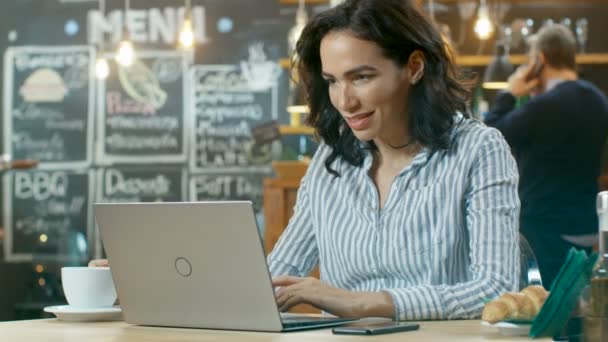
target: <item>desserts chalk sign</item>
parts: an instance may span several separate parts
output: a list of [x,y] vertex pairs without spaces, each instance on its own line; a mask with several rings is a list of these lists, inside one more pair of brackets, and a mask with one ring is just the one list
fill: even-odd
[[14,159],[39,159],[41,168],[87,167],[91,162],[93,138],[94,84],[92,72],[95,55],[93,48],[86,46],[66,46],[44,47],[29,46],[31,47],[13,47],[6,50],[4,58],[4,120],[4,152]]
[[[97,170],[96,181],[96,203],[103,203],[161,202],[179,202],[187,200],[187,173],[185,167],[178,165],[156,165],[152,168],[147,165],[113,165],[113,166]],[[94,254],[96,258],[105,257],[99,233],[99,228],[95,226],[96,245]]]
[[187,199],[186,182],[186,170],[179,165],[175,166],[162,165],[151,168],[147,166],[139,165],[113,165],[115,166],[105,168],[98,170],[97,177],[97,201],[102,203],[117,202],[121,203],[138,202],[179,202]]

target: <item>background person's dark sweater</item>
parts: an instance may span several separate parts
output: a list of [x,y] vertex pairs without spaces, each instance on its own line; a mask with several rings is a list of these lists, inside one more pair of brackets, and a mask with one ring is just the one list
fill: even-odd
[[546,224],[541,229],[549,229],[553,232],[571,235],[577,235],[597,232],[597,216],[595,210],[595,200],[598,190],[597,180],[601,172],[601,156],[608,132],[608,100],[604,94],[589,82],[578,80],[561,82],[549,91],[534,97],[520,108],[515,109],[516,100],[511,94],[506,92],[499,94],[485,121],[489,126],[493,126],[501,131],[512,148],[518,163],[520,174],[519,192],[522,206],[521,211],[522,221],[539,219]]

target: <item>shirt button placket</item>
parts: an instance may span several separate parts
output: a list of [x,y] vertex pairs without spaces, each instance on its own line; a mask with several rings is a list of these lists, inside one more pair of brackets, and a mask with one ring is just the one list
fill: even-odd
[[383,216],[381,211],[378,211],[378,215],[376,217],[377,221],[376,224],[377,230],[374,232],[375,238],[373,242],[373,251],[374,249],[373,258],[374,264],[372,270],[373,273],[377,275],[379,274],[379,266],[381,263],[381,254],[383,230]]

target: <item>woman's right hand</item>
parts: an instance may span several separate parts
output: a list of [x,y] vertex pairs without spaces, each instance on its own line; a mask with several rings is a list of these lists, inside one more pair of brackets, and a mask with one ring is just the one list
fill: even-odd
[[[109,267],[109,263],[107,259],[94,259],[90,261],[89,260],[88,267]],[[114,304],[115,305],[119,305],[119,299],[117,298]]]
[[109,263],[107,259],[93,259],[88,263],[88,267],[109,267]]

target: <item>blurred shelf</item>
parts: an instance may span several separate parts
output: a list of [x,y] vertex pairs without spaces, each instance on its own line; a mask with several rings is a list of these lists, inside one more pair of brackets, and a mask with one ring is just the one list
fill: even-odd
[[[492,55],[462,55],[456,57],[457,64],[461,66],[484,66],[489,64],[494,56]],[[599,65],[608,64],[608,53],[591,53],[587,54],[577,54],[577,63],[583,65]],[[523,54],[516,54],[509,57],[511,63],[516,65],[525,63],[527,59],[527,56]],[[290,68],[290,58],[281,58],[279,64],[284,68]]]
[[[463,55],[461,56],[457,56],[456,59],[457,64],[461,66],[484,66],[490,63],[494,56],[492,55]],[[577,54],[577,64],[608,64],[608,54],[604,53],[593,53],[589,54]],[[522,54],[518,54],[514,55],[510,55],[509,59],[512,64],[524,64],[527,60],[527,56]]]
[[295,127],[287,125],[281,125],[279,128],[279,132],[283,135],[313,135],[315,130],[311,127],[303,126]]

